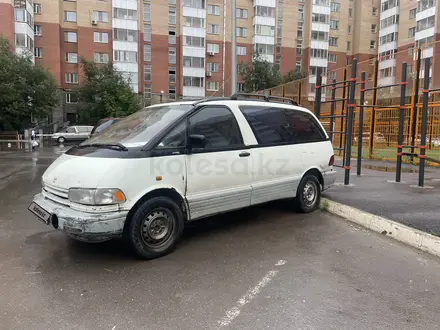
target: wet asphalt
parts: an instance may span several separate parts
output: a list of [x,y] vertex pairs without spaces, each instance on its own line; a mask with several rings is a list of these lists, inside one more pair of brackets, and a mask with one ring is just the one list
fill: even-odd
[[365,230],[326,213],[318,212],[307,215],[294,214],[281,203],[275,203],[211,218],[189,225],[176,251],[168,256],[151,261],[138,261],[121,241],[113,241],[101,244],[87,244],[74,241],[38,221],[27,209],[33,195],[40,190],[40,176],[57,155],[52,150],[33,153],[0,153],[0,329],[182,329],[437,329],[440,323],[440,260],[396,242],[387,237]]

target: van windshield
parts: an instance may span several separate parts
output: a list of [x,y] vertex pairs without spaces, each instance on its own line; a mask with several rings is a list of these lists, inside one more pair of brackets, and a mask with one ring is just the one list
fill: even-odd
[[81,143],[80,146],[96,144],[120,144],[126,147],[138,147],[143,146],[158,134],[162,130],[171,123],[183,115],[193,107],[192,104],[169,104],[162,106],[147,107],[115,123],[95,136]]

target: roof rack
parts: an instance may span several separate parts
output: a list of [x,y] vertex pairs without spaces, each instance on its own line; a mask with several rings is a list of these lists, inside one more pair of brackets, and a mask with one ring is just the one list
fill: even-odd
[[250,97],[263,98],[265,102],[276,101],[287,102],[293,105],[298,106],[297,102],[290,98],[275,96],[270,96],[262,94],[254,93],[235,93],[229,98],[232,100],[238,100],[239,96],[246,97]]
[[208,101],[231,100],[237,100],[241,99],[239,97],[245,98],[246,99],[257,98],[261,99],[267,102],[275,101],[276,102],[286,102],[298,107],[298,103],[294,100],[290,98],[285,97],[273,96],[268,96],[263,94],[253,93],[247,93],[237,92],[239,93],[235,93],[229,97],[215,97],[205,98],[198,100],[197,100],[191,105],[195,106],[201,103],[208,102]]

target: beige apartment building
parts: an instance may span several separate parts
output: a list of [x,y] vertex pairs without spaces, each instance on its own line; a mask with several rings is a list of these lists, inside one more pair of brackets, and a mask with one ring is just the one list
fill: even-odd
[[[381,84],[392,83],[399,71],[394,54],[401,49],[410,48],[437,39],[439,27],[435,18],[438,8],[434,0],[307,0],[236,0],[236,9],[232,8],[229,0],[0,0],[0,32],[10,40],[18,53],[33,52],[35,63],[43,65],[51,71],[65,93],[65,110],[72,121],[74,110],[70,110],[70,104],[77,102],[71,92],[81,83],[82,77],[79,59],[85,57],[98,63],[114,61],[116,68],[130,79],[133,90],[143,96],[147,103],[159,98],[163,101],[230,94],[231,50],[231,14],[236,16],[237,65],[251,62],[253,52],[258,51],[267,61],[278,64],[282,75],[295,68],[311,75],[304,84],[305,93],[313,99],[317,68],[325,72],[324,83],[328,79],[342,80],[343,67],[357,57],[361,63],[357,71],[366,71],[371,80],[373,69],[373,59],[379,54],[381,59],[379,74]],[[243,90],[242,80],[238,76],[236,90]],[[440,48],[434,46],[431,57]],[[405,55],[412,60],[409,49]],[[415,28],[413,37],[408,31]]]

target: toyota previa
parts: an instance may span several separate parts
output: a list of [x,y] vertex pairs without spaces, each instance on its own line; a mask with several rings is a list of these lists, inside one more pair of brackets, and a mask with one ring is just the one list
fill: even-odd
[[285,200],[300,212],[312,212],[318,208],[322,191],[330,187],[335,181],[333,149],[327,134],[318,120],[308,109],[285,102],[234,97],[169,103],[147,107],[123,119],[82,143],[74,146],[52,163],[42,176],[42,191],[34,197],[29,209],[38,219],[73,238],[88,242],[100,242],[120,237],[125,238],[135,253],[142,258],[151,259],[170,253],[176,246],[186,223],[210,216],[275,200]]

